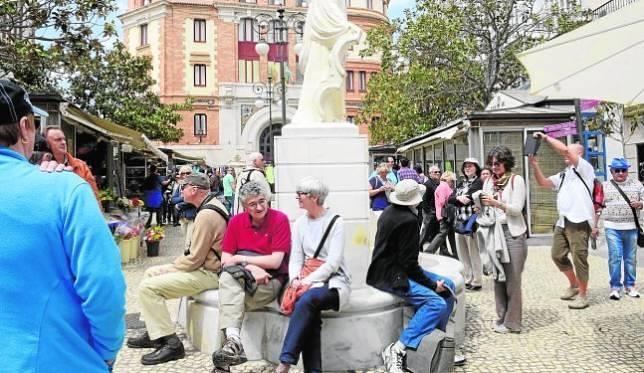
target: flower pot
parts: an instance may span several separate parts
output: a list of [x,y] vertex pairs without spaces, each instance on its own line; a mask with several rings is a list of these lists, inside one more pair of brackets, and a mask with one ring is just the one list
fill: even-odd
[[140,242],[140,241],[139,237],[136,237],[129,240],[129,254],[130,260],[135,260],[138,256],[138,250]]
[[130,253],[129,246],[126,240],[121,240],[118,245],[121,256],[121,263],[124,264],[128,262],[129,260],[129,251]]
[[150,257],[154,257],[159,255],[159,247],[160,241],[146,241],[147,249],[147,256]]

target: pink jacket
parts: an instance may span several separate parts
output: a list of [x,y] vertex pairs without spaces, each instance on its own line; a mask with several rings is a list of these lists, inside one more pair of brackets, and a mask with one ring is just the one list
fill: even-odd
[[446,204],[450,196],[453,192],[448,183],[441,180],[439,186],[435,190],[434,195],[435,193],[435,206],[436,214],[438,221],[442,220],[442,211]]

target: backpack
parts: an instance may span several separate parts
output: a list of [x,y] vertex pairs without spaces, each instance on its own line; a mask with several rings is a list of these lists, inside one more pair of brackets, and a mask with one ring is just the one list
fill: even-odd
[[[196,209],[195,220],[199,212],[203,210],[212,210],[218,213],[224,220],[228,224],[230,218],[227,212],[216,206],[212,205],[208,205],[208,202],[215,198],[215,195],[209,195],[206,199],[198,209]],[[184,255],[190,255],[190,248],[184,250]],[[215,250],[215,254],[220,261],[222,259]]]
[[[593,187],[592,192],[581,176],[573,166],[573,171],[582,182],[588,192],[590,197],[593,204],[594,211],[596,212],[600,210],[605,207],[604,202],[604,194],[603,187],[601,181],[596,178],[593,179]],[[559,189],[560,191],[562,186],[565,179],[565,172],[561,172],[560,175],[561,180]]]

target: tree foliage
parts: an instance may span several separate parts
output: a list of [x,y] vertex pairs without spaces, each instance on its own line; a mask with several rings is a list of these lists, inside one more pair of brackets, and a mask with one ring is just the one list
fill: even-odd
[[191,110],[191,102],[180,104],[162,104],[156,94],[152,92],[154,82],[149,73],[152,68],[150,58],[133,56],[127,52],[121,43],[116,43],[113,48],[81,59],[77,65],[76,70],[70,76],[70,84],[66,91],[70,101],[91,113],[142,132],[152,139],[157,139],[166,142],[179,140],[183,134],[183,130],[174,126],[182,119],[178,111]]
[[151,89],[155,82],[150,78],[151,64],[148,59],[130,55],[120,43],[111,41],[117,36],[114,25],[106,20],[107,16],[118,9],[114,0],[0,0],[0,78],[9,73],[30,90],[46,91],[57,90],[67,99],[93,114],[142,132],[150,138],[165,141],[178,141],[182,135],[182,130],[174,126],[181,118],[178,111],[191,109],[190,103],[167,105],[162,104],[159,98]]
[[468,1],[448,0],[417,0],[415,9],[406,11],[403,18],[372,29],[367,36],[368,48],[362,53],[368,55],[376,53],[382,55],[382,72],[371,79],[358,121],[369,124],[372,143],[388,142],[397,143],[472,111],[483,109],[496,91],[520,86],[526,83],[527,75],[515,55],[520,52],[562,33],[574,29],[585,22],[587,18],[575,2],[565,11],[555,5],[547,9],[536,9],[536,0],[472,0]]

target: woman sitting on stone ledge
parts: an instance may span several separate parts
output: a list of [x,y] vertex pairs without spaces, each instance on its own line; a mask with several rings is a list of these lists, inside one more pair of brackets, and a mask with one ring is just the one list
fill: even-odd
[[[297,364],[300,353],[302,353],[305,372],[322,372],[321,353],[321,311],[330,309],[339,310],[348,303],[350,292],[350,278],[344,258],[344,224],[342,218],[328,210],[323,206],[328,193],[328,187],[315,178],[305,178],[298,184],[296,195],[300,208],[306,209],[306,213],[295,222],[289,267],[289,276],[291,280],[281,310],[292,314],[280,357],[280,363],[275,372],[282,373],[288,372],[291,365]],[[288,308],[287,300],[289,292],[298,296],[293,308]]]

